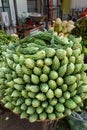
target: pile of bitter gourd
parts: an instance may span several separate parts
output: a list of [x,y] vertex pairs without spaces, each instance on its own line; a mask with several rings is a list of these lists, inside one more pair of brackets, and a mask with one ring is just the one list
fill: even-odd
[[19,38],[17,36],[13,35],[8,35],[5,31],[1,30],[0,31],[0,63],[2,59],[2,51],[4,51],[6,47],[7,47],[10,42],[16,43],[14,42],[19,43]]
[[75,35],[77,37],[82,37],[82,41],[81,42],[83,49],[82,50],[85,56],[87,56],[87,17],[83,17],[79,19],[78,19],[75,24],[75,28],[73,29],[71,33],[73,34],[71,35]]
[[28,118],[30,122],[34,122],[38,120],[44,121],[45,120],[50,119],[48,120],[53,120],[57,118],[61,118],[65,116],[66,115],[70,115],[73,110],[80,109],[80,106],[84,105],[83,104],[83,100],[85,99],[85,95],[87,95],[87,80],[86,73],[83,71],[87,69],[87,65],[84,62],[84,54],[82,54],[82,48],[80,42],[79,44],[79,39],[74,38],[74,41],[69,38],[62,38],[55,35],[51,32],[51,33],[47,32],[40,32],[32,36],[29,36],[21,40],[20,39],[20,44],[16,44],[10,43],[6,49],[2,54],[3,60],[2,66],[0,69],[0,93],[1,101],[4,105],[4,106],[20,116],[20,118]]

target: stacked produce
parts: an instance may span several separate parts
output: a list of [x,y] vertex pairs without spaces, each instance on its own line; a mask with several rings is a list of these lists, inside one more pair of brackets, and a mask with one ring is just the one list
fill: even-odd
[[12,42],[16,42],[17,43],[19,39],[17,35],[15,34],[9,35],[5,32],[2,30],[0,30],[0,45],[7,44],[12,41]]
[[57,34],[61,36],[62,34],[62,36],[66,36],[70,34],[72,30],[75,26],[74,27],[74,22],[71,20],[65,21],[67,20],[62,21],[60,18],[56,18],[55,22],[54,20],[53,23],[53,27],[50,27],[49,25],[49,29],[52,29],[53,28],[56,33],[57,31]]
[[17,35],[13,35],[12,33],[12,35],[8,35],[7,33],[2,30],[0,30],[0,60],[1,62],[1,58],[2,52],[7,46],[10,42],[14,42],[18,43],[19,41],[19,37],[18,39]]
[[61,118],[65,116],[66,115],[70,115],[72,111],[79,108],[83,103],[83,98],[84,100],[86,93],[87,95],[87,79],[86,75],[84,71],[87,67],[83,60],[85,56],[81,53],[82,49],[81,44],[77,43],[79,42],[74,42],[67,38],[67,40],[63,40],[63,39],[51,33],[45,32],[40,32],[32,36],[27,37],[21,40],[21,44],[9,44],[7,49],[3,52],[3,63],[1,68],[0,69],[0,90],[1,100],[5,107],[9,109],[20,116],[20,118],[28,118],[30,122],[33,122],[39,120],[43,121],[49,119],[49,120],[53,120],[57,118]]
[[81,43],[83,47],[83,52],[86,56],[87,54],[87,17],[82,17],[84,18],[80,18],[80,19],[76,21],[75,26],[76,27],[72,30],[72,34],[76,36],[77,37],[82,37],[82,42]]
[[84,100],[82,109],[87,111],[87,96],[85,100]]

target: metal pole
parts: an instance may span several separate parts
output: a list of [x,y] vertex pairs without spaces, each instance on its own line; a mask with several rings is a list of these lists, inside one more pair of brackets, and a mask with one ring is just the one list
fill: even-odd
[[47,8],[48,18],[48,22],[50,18],[49,9],[49,0],[47,0]]
[[35,0],[35,12],[37,12],[37,0]]
[[3,12],[5,11],[4,6],[3,0],[1,0]]
[[59,16],[58,12],[59,13],[58,1],[58,0],[57,1],[57,17]]
[[43,16],[43,4],[44,6],[43,0],[41,0],[41,13]]
[[50,19],[52,22],[53,18],[53,9],[52,4],[52,0],[50,0]]
[[15,14],[16,21],[16,25],[19,25],[18,18],[17,5],[16,0],[13,0],[14,4]]

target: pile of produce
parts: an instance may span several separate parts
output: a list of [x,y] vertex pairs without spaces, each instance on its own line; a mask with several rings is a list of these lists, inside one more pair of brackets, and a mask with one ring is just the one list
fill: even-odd
[[[21,119],[26,118],[28,118],[30,122],[34,122],[38,120],[44,121],[45,120],[50,119],[48,120],[53,120],[57,118],[61,118],[67,115],[70,115],[72,111],[73,111],[80,108],[83,104],[83,98],[84,100],[86,93],[87,95],[87,79],[86,75],[84,71],[85,70],[87,69],[87,65],[83,63],[84,55],[81,53],[82,49],[81,44],[71,41],[70,38],[66,40],[50,33],[46,32],[40,32],[32,36],[27,37],[21,40],[21,44],[9,44],[7,49],[3,52],[3,63],[1,68],[0,69],[0,91],[1,101],[4,105],[5,107],[9,109],[13,112],[19,115]],[[74,41],[77,41],[77,39],[74,39]]]
[[6,48],[7,46],[10,42],[13,42],[16,43],[14,42],[18,43],[19,41],[19,39],[17,35],[13,35],[12,33],[12,35],[8,35],[5,31],[1,30],[0,31],[0,62],[1,60],[1,55],[4,48],[5,50],[5,46]]
[[86,110],[87,112],[87,96],[86,98],[83,102],[83,105],[82,110]]
[[11,42],[17,42],[15,43],[19,42],[19,39],[17,35],[15,34],[9,35],[5,32],[2,30],[0,30],[0,45],[7,44],[9,44],[9,42],[13,41]]
[[62,21],[60,18],[56,18],[55,22],[54,20],[53,22],[53,26],[51,28],[49,25],[49,29],[52,29],[53,28],[56,33],[57,31],[57,34],[61,36],[62,34],[62,36],[66,36],[70,34],[72,30],[75,26],[74,27],[74,22],[72,20],[66,21],[67,20]]
[[82,37],[82,42],[81,43],[83,47],[83,51],[86,56],[87,54],[87,17],[83,17],[83,18],[78,19],[75,24],[75,28],[72,30],[72,34],[76,36],[77,37]]

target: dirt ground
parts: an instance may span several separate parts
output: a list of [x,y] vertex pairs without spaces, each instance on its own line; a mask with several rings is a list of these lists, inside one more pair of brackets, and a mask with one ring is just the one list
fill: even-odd
[[29,121],[27,120],[22,120],[17,116],[10,112],[7,112],[7,113],[0,115],[0,130],[41,130],[42,128],[42,123],[38,122],[39,123],[29,123]]
[[0,130],[70,130],[67,123],[65,119],[56,121],[55,123],[55,121],[45,122],[39,122],[31,123],[27,120],[29,119],[20,119],[20,117],[16,115],[7,109],[6,109],[0,105]]

